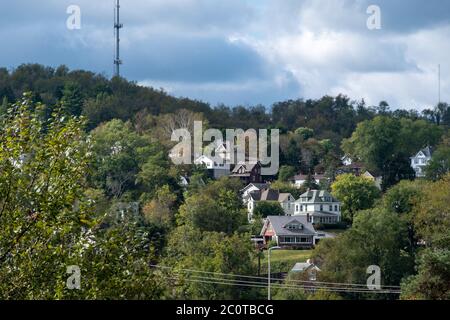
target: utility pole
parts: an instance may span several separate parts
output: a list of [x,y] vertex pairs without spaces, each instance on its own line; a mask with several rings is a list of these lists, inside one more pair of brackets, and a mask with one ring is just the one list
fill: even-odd
[[115,11],[114,9],[115,15],[114,20],[115,38],[116,42],[115,47],[115,57],[114,61],[115,69],[115,76],[120,76],[120,64],[121,66],[122,62],[120,59],[120,29],[123,28],[123,24],[120,23],[120,0],[116,0]]
[[274,250],[281,249],[281,247],[277,246],[273,247],[271,247],[267,250],[268,252],[268,299],[270,302],[271,298],[271,272],[270,255],[271,251]]

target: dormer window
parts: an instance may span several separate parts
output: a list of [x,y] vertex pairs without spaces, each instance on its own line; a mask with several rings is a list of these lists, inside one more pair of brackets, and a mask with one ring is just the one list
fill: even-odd
[[303,225],[299,223],[290,223],[285,226],[285,229],[292,230],[301,230],[303,229]]

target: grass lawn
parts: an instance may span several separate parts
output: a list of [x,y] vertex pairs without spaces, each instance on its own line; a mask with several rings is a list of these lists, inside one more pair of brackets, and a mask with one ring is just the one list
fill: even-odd
[[[271,269],[275,272],[289,272],[292,267],[298,262],[306,262],[307,258],[308,260],[312,254],[313,250],[271,250]],[[261,266],[262,272],[266,272],[267,268],[267,251],[264,251],[264,258],[261,259]]]

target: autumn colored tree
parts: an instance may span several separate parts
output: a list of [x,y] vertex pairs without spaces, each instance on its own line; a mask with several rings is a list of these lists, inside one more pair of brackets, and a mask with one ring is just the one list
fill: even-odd
[[358,211],[371,208],[374,204],[376,199],[380,196],[380,193],[374,182],[369,179],[362,176],[358,177],[351,174],[345,174],[337,177],[335,182],[331,185],[333,196],[337,198],[341,202],[342,206],[343,218],[349,222],[353,221],[354,216]]

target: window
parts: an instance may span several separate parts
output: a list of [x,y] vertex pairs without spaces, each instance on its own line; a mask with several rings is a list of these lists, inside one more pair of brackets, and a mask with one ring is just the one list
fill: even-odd
[[322,213],[323,209],[323,205],[320,205],[320,210]]
[[296,212],[300,211],[299,210],[299,205],[296,205]]
[[333,211],[333,206],[331,205],[329,205],[329,211]]
[[335,205],[335,211],[338,211],[338,205]]
[[300,230],[302,229],[302,225],[300,224],[287,224],[285,228],[289,230]]
[[303,212],[303,205],[300,206],[300,211]]

